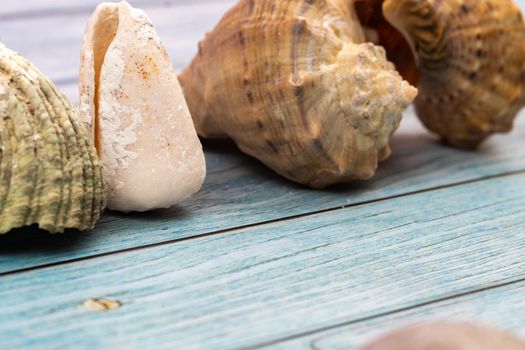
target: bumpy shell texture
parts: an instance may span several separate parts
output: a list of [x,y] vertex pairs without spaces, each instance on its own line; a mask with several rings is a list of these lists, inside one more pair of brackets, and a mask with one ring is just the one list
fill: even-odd
[[419,94],[416,100],[416,109],[420,118],[427,127],[452,145],[464,148],[476,148],[485,138],[494,133],[511,131],[514,117],[525,104],[525,26],[519,10],[510,0],[385,0],[383,4],[384,17],[405,35],[412,47],[418,60],[420,77]]
[[435,323],[427,323],[406,327],[395,331],[382,337],[363,347],[362,350],[469,350],[525,350],[525,343],[524,341],[504,332],[497,330],[489,329],[475,325],[462,323],[433,322]]
[[299,0],[283,1],[261,0],[242,0],[224,16],[218,25],[199,45],[199,53],[179,77],[197,130],[201,136],[213,138],[231,137],[242,151],[260,160],[278,173],[294,181],[318,188],[354,179],[367,179],[374,174],[378,162],[387,158],[390,152],[388,141],[401,120],[401,113],[417,94],[417,90],[405,82],[386,58],[382,48],[366,42],[364,33],[351,2],[340,0]]
[[49,80],[27,60],[0,44],[0,233],[5,233],[15,228],[38,223],[40,228],[52,232],[60,232],[67,228],[85,230],[93,228],[105,206],[105,191],[101,167],[94,149],[89,143],[87,136],[74,109],[53,83]]

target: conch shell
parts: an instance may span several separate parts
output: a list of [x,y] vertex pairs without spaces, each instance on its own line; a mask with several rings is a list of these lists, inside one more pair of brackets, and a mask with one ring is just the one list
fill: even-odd
[[318,188],[354,179],[368,179],[374,174],[378,162],[387,158],[390,152],[388,141],[401,120],[401,113],[415,97],[417,90],[402,79],[391,63],[387,61],[383,48],[366,42],[364,33],[351,2],[344,0],[306,1],[243,0],[227,12],[215,29],[199,44],[199,53],[179,77],[198,132],[201,136],[213,138],[231,137],[242,151],[260,160],[281,175],[297,182]]
[[[410,74],[417,70],[419,94],[415,102],[417,114],[426,126],[450,144],[464,148],[477,148],[490,134],[510,131],[516,114],[525,104],[525,25],[519,10],[511,0],[452,0],[448,1],[434,0],[354,0],[358,7],[365,8],[367,3],[369,8],[382,4],[383,14],[387,21],[401,32],[408,41],[416,57],[417,67],[411,69],[405,64],[400,70]],[[389,49],[396,37],[394,33],[387,34],[383,21],[378,20],[381,16],[364,16],[366,22],[372,18],[377,19],[371,26],[379,29],[382,44]]]
[[151,22],[144,12],[133,8],[126,2],[118,3],[102,3],[96,9],[88,23],[82,48],[80,76],[80,115],[91,131],[93,141],[103,162],[105,176],[108,186],[108,208],[126,212],[169,207],[188,197],[200,189],[205,177],[205,165],[204,154],[178,81],[167,54],[158,37]]
[[429,350],[433,349],[446,350],[525,350],[525,341],[503,331],[488,328],[466,323],[436,322],[424,323],[406,327],[396,330],[378,339],[363,347],[362,350]]
[[55,85],[27,60],[0,44],[0,233],[6,233],[12,229],[28,225],[38,224],[40,228],[52,232],[61,232],[68,228],[75,228],[85,230],[93,228],[105,206],[105,191],[101,165],[75,110]]

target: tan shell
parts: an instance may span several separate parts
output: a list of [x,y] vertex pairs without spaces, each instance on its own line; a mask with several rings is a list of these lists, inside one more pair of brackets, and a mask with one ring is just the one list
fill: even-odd
[[366,179],[374,174],[378,162],[387,158],[390,152],[388,142],[391,135],[399,125],[401,113],[414,98],[417,91],[401,78],[386,58],[382,48],[366,42],[364,33],[350,2],[343,0],[304,1],[242,0],[224,16],[218,25],[199,45],[199,53],[179,77],[197,130],[201,136],[213,138],[231,137],[243,151],[257,158],[280,174],[294,181],[314,187],[321,187],[354,179]]
[[108,187],[108,208],[124,212],[149,210],[169,207],[187,198],[199,190],[204,180],[206,172],[204,154],[181,89],[169,58],[150,20],[143,11],[133,8],[126,2],[114,3],[101,3],[91,17],[87,27],[82,48],[80,76],[80,115],[91,131],[93,139],[104,166],[104,172]]
[[525,342],[507,333],[501,331],[464,323],[457,323],[433,322],[402,328],[384,336],[363,347],[362,350],[469,350],[525,350]]
[[[486,138],[493,133],[510,131],[517,112],[525,105],[525,26],[519,10],[510,0],[385,0],[382,6],[385,18],[405,35],[417,57],[420,82],[418,88],[419,92],[416,102],[417,114],[426,126],[452,145],[464,148],[475,148]],[[380,4],[383,0],[353,0],[359,5],[362,1]],[[383,39],[382,44],[389,46]]]
[[27,60],[0,44],[0,233],[5,233],[15,228],[38,223],[40,228],[53,232],[60,232],[67,228],[74,228],[85,230],[93,228],[105,206],[105,191],[101,165],[75,110],[54,84]]

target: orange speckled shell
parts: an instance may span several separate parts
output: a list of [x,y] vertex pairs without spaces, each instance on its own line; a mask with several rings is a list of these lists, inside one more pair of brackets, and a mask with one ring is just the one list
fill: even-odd
[[242,151],[257,158],[280,174],[294,181],[314,187],[321,187],[354,179],[366,179],[374,174],[378,162],[389,155],[388,141],[401,120],[401,113],[415,97],[417,91],[401,78],[391,63],[386,60],[384,49],[367,42],[351,2],[339,0],[292,0],[288,1],[242,0],[224,16],[218,25],[199,45],[199,53],[179,77],[198,132],[203,137],[231,137]]
[[420,75],[419,94],[416,100],[416,109],[420,118],[429,129],[442,137],[446,141],[461,148],[475,148],[487,137],[493,133],[510,131],[515,117],[520,109],[525,105],[525,26],[519,10],[510,0],[384,0],[383,11],[386,18],[408,38],[417,57]]

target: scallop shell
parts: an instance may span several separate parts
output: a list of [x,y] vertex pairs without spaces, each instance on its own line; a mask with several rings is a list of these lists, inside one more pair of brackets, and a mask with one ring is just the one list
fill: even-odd
[[517,338],[510,334],[497,330],[466,323],[431,322],[405,327],[394,331],[378,339],[363,347],[362,350],[423,350],[427,349],[452,350],[525,350],[525,343],[522,339]]
[[87,135],[74,109],[54,84],[27,60],[0,44],[0,233],[5,233],[15,228],[38,223],[40,228],[52,232],[61,232],[67,228],[75,228],[85,230],[93,228],[105,206],[105,191],[101,165],[94,149],[89,143]]
[[357,18],[351,3],[342,0],[292,1],[241,0],[235,7],[228,11],[217,26],[199,45],[199,53],[179,77],[198,132],[201,136],[213,138],[231,137],[244,152],[258,159],[283,176],[300,183],[319,188],[345,181],[371,178],[379,162],[390,155],[388,140],[401,121],[401,113],[415,97],[417,91],[400,77],[392,64],[387,61],[382,48],[366,42],[364,32]]
[[100,4],[92,15],[87,27],[82,50],[82,61],[80,73],[80,115],[91,131],[93,140],[103,163],[105,176],[108,186],[108,208],[124,212],[149,210],[169,207],[185,199],[200,189],[206,174],[204,154],[181,89],[167,54],[158,37],[151,22],[144,12],[133,8],[126,2]]
[[420,80],[416,102],[417,114],[426,126],[452,145],[464,148],[477,148],[490,134],[511,131],[515,116],[525,104],[525,26],[519,10],[510,0],[455,0],[451,1],[431,0],[384,0],[383,9],[386,19],[404,34],[414,51],[418,61]]

